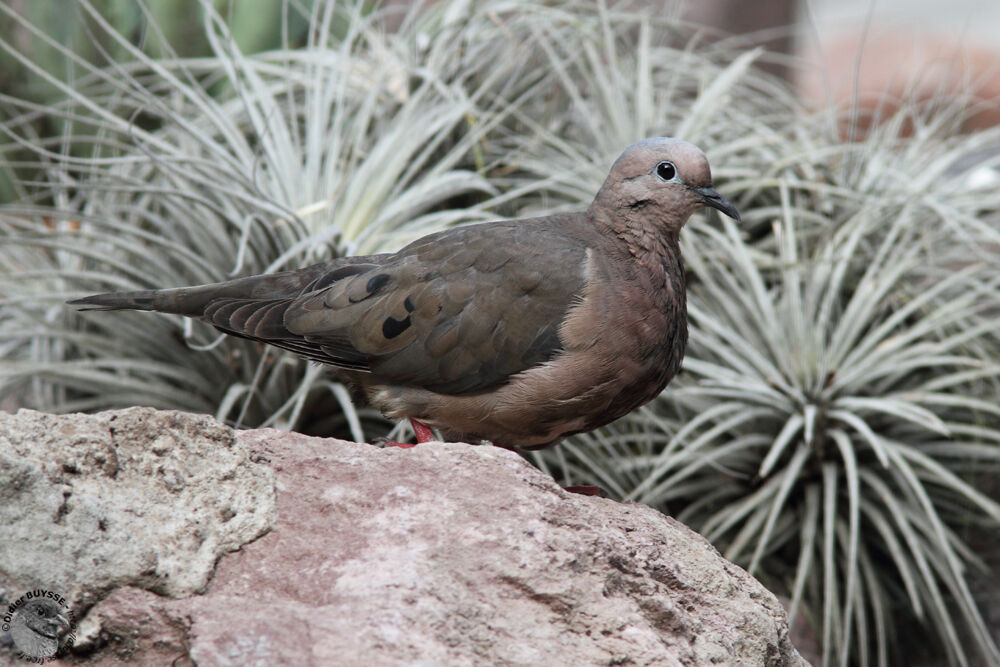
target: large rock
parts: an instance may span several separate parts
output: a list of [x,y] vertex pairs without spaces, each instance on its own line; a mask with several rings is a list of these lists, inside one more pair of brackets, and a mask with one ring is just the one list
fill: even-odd
[[135,585],[167,596],[182,597],[204,590],[220,556],[262,535],[276,521],[274,473],[266,466],[251,462],[247,446],[237,440],[235,431],[209,417],[139,407],[96,415],[55,416],[22,409],[15,415],[0,413],[0,585],[7,593],[34,588],[56,589],[79,605],[89,605],[118,586]]
[[[77,652],[88,652],[91,663],[196,664],[533,665],[803,665],[789,639],[785,614],[776,599],[748,574],[725,560],[699,535],[648,507],[567,493],[515,453],[494,447],[432,442],[412,449],[385,448],[268,430],[238,432],[235,444],[220,435],[215,444],[222,467],[245,493],[218,484],[219,499],[196,478],[175,475],[171,486],[146,463],[146,490],[131,472],[122,481],[137,504],[167,502],[170,494],[203,498],[204,508],[179,502],[172,517],[149,512],[143,534],[167,534],[171,525],[186,525],[196,515],[213,536],[227,524],[273,528],[261,538],[248,529],[237,539],[214,538],[212,550],[242,548],[221,557],[205,590],[181,563],[201,571],[200,552],[188,537],[158,539],[151,564],[165,563],[169,582],[189,581],[184,587],[165,585],[163,577],[123,575],[109,591],[110,574],[81,569],[80,576],[51,580],[52,555],[36,570],[7,571],[7,558],[0,559],[0,574],[6,589],[40,585],[72,592],[70,603],[89,608],[77,631]],[[25,412],[6,418],[7,430],[21,420],[51,419],[49,431],[58,435],[64,423],[117,423],[114,436],[106,431],[105,450],[89,437],[87,448],[108,454],[124,437],[123,418],[140,414],[139,425],[164,418],[170,444],[151,436],[148,446],[186,470],[212,465],[207,443],[193,448],[180,435],[186,418],[194,435],[207,430],[207,418],[149,411],[125,411],[88,417],[45,417]],[[42,472],[45,459],[81,461],[74,437],[63,438],[61,452],[20,447],[15,456],[0,436],[0,474],[30,480],[32,492],[61,499],[61,488]],[[91,528],[89,542],[81,539],[60,567],[67,572],[93,552],[107,559],[120,548],[125,566],[142,550]],[[71,515],[40,503],[31,507],[35,529],[54,536]],[[105,493],[114,494],[112,477],[96,464],[76,464],[75,484],[103,482]],[[24,563],[36,543],[13,543],[14,561]],[[277,478],[277,520],[272,522],[273,488],[267,470]],[[2,524],[0,542],[10,546],[10,526]],[[258,507],[243,499],[256,495]],[[185,491],[188,481],[200,490]]]

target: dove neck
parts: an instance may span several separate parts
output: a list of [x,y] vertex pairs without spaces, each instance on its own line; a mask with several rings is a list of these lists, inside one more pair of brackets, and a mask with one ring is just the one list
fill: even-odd
[[619,247],[641,265],[652,266],[667,266],[668,270],[680,267],[679,230],[650,218],[648,210],[628,208],[610,213],[598,207],[592,207],[590,213],[594,224],[603,235],[614,237],[620,241]]

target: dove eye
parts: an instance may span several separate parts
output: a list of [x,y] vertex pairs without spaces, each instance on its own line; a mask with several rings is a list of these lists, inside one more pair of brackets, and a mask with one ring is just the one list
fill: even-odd
[[676,178],[677,172],[675,165],[669,161],[662,161],[656,165],[655,171],[657,175],[661,180],[668,181],[674,180]]

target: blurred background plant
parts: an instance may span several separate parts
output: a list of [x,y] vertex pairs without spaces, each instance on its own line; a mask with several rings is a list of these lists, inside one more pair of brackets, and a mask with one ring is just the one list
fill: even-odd
[[682,519],[785,598],[794,621],[818,641],[821,664],[914,664],[915,632],[953,665],[999,664],[1000,656],[972,585],[984,565],[978,546],[995,545],[1000,510],[986,481],[1000,466],[1000,332],[997,156],[981,147],[1000,141],[997,131],[960,132],[971,105],[959,95],[933,107],[904,100],[881,121],[846,141],[840,115],[804,112],[786,84],[761,67],[788,59],[743,47],[643,5],[446,0],[415,8],[327,2],[275,2],[252,14],[245,3],[190,2],[184,13],[161,3],[77,1],[69,22],[42,13],[52,3],[0,3],[5,71],[2,105],[9,202],[0,213],[0,406],[62,411],[97,410],[138,404],[205,412],[238,426],[268,425],[367,441],[393,427],[354,400],[336,375],[279,351],[219,335],[201,324],[149,313],[75,314],[63,301],[97,291],[186,285],[299,266],[333,256],[388,251],[441,226],[585,207],[623,146],[645,136],[670,133],[702,145],[712,158],[717,186],[744,212],[743,224],[696,216],[683,236],[689,272],[690,345],[682,374],[657,401],[610,426],[531,457],[564,483],[599,483],[617,497],[649,503]]

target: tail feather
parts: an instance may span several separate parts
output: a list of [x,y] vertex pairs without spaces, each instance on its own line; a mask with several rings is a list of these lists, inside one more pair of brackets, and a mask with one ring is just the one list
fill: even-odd
[[[247,277],[224,282],[189,287],[155,290],[147,290],[99,294],[68,301],[69,305],[78,306],[82,310],[146,310],[201,318],[212,301],[225,298],[269,299],[280,298],[292,298],[310,288],[310,284],[344,261],[319,263],[299,270]],[[368,265],[357,264],[347,261],[347,265],[334,274],[364,271]]]
[[79,306],[81,310],[143,310],[185,315],[191,317],[200,317],[208,303],[220,295],[222,284],[194,287],[158,290],[147,290],[99,294],[68,301],[69,305]]

